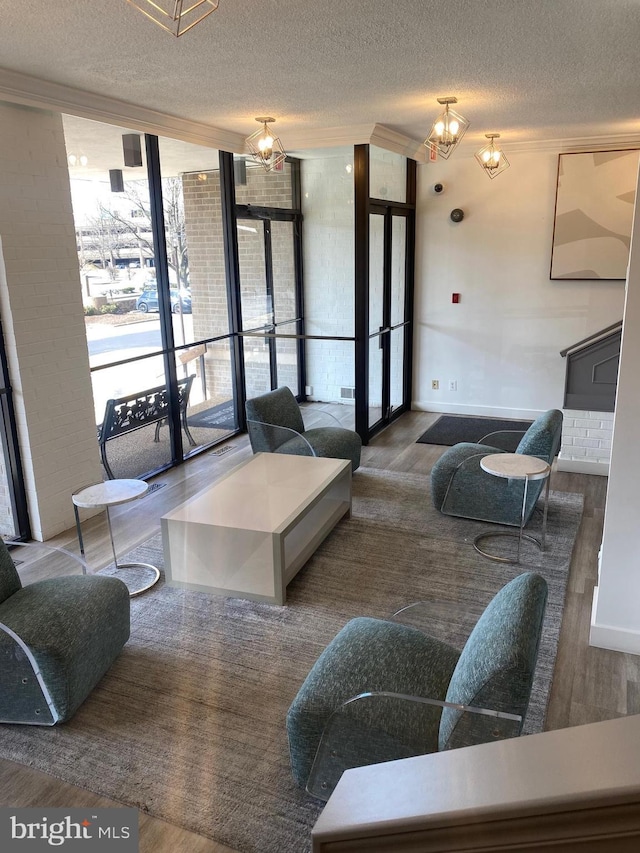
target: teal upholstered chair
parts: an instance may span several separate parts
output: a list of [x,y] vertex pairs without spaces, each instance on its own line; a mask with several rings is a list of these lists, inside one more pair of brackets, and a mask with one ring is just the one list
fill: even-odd
[[[434,506],[445,514],[514,526],[520,526],[523,501],[523,480],[509,480],[493,476],[482,470],[480,460],[484,455],[506,452],[500,448],[501,433],[491,433],[478,443],[459,443],[448,449],[433,466],[431,474],[431,489]],[[560,447],[562,428],[562,413],[558,410],[549,410],[538,417],[523,435],[514,452],[539,457],[551,464]],[[542,479],[529,482],[524,523],[529,521],[545,483]]]
[[298,784],[319,798],[327,799],[344,769],[486,742],[519,735],[528,705],[541,634],[547,591],[546,581],[535,573],[522,574],[503,587],[489,604],[467,640],[462,652],[412,627],[380,619],[357,618],[349,622],[322,653],[302,685],[287,714],[287,726],[293,775]]
[[[324,426],[306,430],[298,403],[290,389],[285,386],[246,401],[247,425],[251,446],[254,453],[265,452],[324,457],[350,460],[354,472],[360,464],[362,442],[358,434],[339,425]],[[322,414],[331,416],[328,412]]]
[[129,637],[130,602],[128,589],[122,581],[109,577],[75,575],[42,580],[23,587],[7,547],[0,540],[0,722],[51,725],[69,720],[114,661]]

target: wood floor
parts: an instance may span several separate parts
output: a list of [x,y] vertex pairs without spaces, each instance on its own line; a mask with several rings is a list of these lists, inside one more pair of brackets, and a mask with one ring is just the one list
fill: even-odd
[[[588,647],[588,639],[592,592],[597,576],[597,554],[601,541],[607,478],[554,472],[552,482],[553,489],[584,494],[584,513],[573,555],[556,667],[547,718],[547,729],[563,728],[640,712],[640,657]],[[248,457],[251,452],[245,435],[228,441],[229,451],[222,454],[204,453],[185,465],[159,475],[155,480],[166,485],[143,499],[117,509],[113,514],[114,534],[119,553],[125,553],[159,530],[162,515],[197,492]],[[409,412],[378,436],[363,451],[362,465],[383,469],[427,474],[445,448],[415,443],[416,439],[439,415],[429,413]],[[50,776],[8,761],[0,761],[0,806],[98,806],[117,805],[86,791],[61,782]],[[228,848],[141,813],[140,820],[140,852],[145,853],[231,853]],[[110,546],[103,514],[85,521],[83,526],[88,562],[98,567],[109,563]],[[71,530],[50,542],[77,551],[75,531]],[[352,408],[326,406],[331,412],[346,421],[352,417]],[[25,581],[33,580],[27,566],[22,576]]]

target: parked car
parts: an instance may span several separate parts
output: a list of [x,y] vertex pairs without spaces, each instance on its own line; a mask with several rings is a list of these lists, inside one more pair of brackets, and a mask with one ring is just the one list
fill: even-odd
[[[144,290],[138,297],[136,301],[136,309],[144,313],[152,311],[156,312],[159,311],[159,305],[157,285],[153,283],[145,286]],[[179,313],[181,304],[183,313],[192,313],[191,292],[183,287],[179,292],[177,288],[170,288],[171,309],[173,313]]]

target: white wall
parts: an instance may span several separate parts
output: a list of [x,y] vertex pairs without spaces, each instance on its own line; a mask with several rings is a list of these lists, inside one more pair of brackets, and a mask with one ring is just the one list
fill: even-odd
[[[623,317],[624,282],[594,281],[550,281],[549,275],[558,154],[550,152],[508,154],[512,167],[491,181],[472,156],[456,151],[449,160],[418,166],[418,189],[414,377],[414,409],[509,416],[535,416],[538,412],[563,406],[565,363],[558,351]],[[452,223],[448,215],[453,208],[463,208],[466,217],[460,224]],[[431,190],[436,181],[445,184],[445,191],[438,196]],[[460,304],[451,304],[451,293],[460,292]],[[457,380],[457,391],[448,391],[448,380]],[[431,379],[439,379],[440,391],[431,390]]]
[[640,217],[638,210],[640,199],[636,193],[636,206],[629,266],[612,447],[598,587],[595,592],[590,641],[592,645],[640,654],[640,450],[638,446],[638,427],[640,419]]
[[73,489],[102,479],[98,450],[66,154],[61,115],[0,103],[0,303],[16,411],[33,536],[38,539],[48,538],[73,526],[71,495]]

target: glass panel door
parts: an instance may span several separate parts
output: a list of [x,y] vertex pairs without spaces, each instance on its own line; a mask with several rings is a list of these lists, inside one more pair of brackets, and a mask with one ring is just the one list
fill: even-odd
[[405,394],[406,284],[407,218],[403,212],[375,204],[369,219],[369,299],[368,426],[378,428],[388,423],[396,410],[405,403]]
[[390,332],[389,355],[390,362],[389,379],[389,417],[404,403],[404,379],[405,365],[404,352],[406,312],[406,265],[407,217],[391,214],[390,278]]
[[[271,238],[271,266],[273,281],[274,325],[277,334],[294,335],[299,333],[299,312],[296,283],[294,249],[295,225],[293,221],[272,220],[270,224]],[[276,387],[288,386],[296,397],[301,393],[299,377],[298,342],[295,338],[276,340]]]
[[[266,222],[259,219],[239,219],[237,225],[240,283],[242,330],[254,332],[272,332],[274,318],[273,305],[273,295],[268,285],[266,262]],[[264,337],[248,337],[243,337],[246,392],[248,399],[261,395],[275,387],[272,383],[272,370],[271,339]]]
[[238,218],[237,230],[238,238],[242,326],[242,331],[254,333],[243,336],[246,390],[248,399],[285,385],[297,396],[301,393],[299,375],[299,341],[295,338],[274,338],[273,335],[295,335],[299,333],[299,315],[294,248],[295,226],[293,219],[273,219],[261,214],[260,218]]
[[384,361],[383,357],[385,317],[385,214],[371,213],[369,220],[369,361],[368,394],[368,423],[370,428],[383,419],[383,371]]

